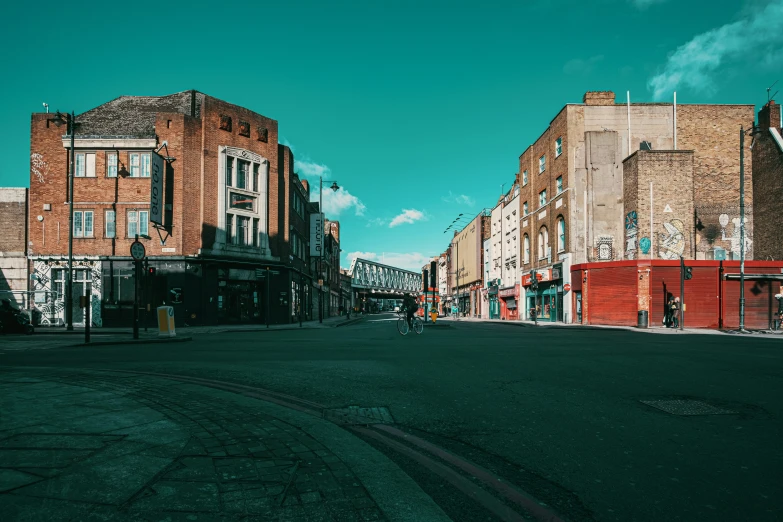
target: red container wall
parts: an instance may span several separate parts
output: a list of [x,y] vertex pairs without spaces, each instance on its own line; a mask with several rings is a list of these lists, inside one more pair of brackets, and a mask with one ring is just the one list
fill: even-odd
[[719,280],[718,267],[692,267],[693,278],[685,282],[685,293],[684,300],[686,307],[683,317],[683,326],[687,328],[718,328],[720,315]]
[[589,271],[587,286],[589,324],[631,326],[637,325],[637,286],[638,272],[636,266],[630,267],[615,267],[604,269],[593,269]]
[[[753,330],[760,329],[767,329],[777,308],[777,302],[774,298],[775,294],[779,292],[780,283],[776,281],[745,281],[745,328]],[[739,314],[740,282],[736,280],[723,280],[723,325],[725,329],[737,329],[739,325]]]

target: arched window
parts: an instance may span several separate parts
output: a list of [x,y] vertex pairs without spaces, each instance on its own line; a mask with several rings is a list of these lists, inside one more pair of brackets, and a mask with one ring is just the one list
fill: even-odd
[[548,231],[546,227],[542,227],[540,230],[538,240],[538,255],[539,259],[546,259],[548,252]]
[[566,248],[566,230],[564,218],[562,216],[557,219],[557,235],[558,233],[557,242],[557,248],[558,252],[564,252]]
[[523,258],[523,263],[527,265],[530,261],[530,241],[529,237],[526,233],[524,236],[523,243],[524,247]]

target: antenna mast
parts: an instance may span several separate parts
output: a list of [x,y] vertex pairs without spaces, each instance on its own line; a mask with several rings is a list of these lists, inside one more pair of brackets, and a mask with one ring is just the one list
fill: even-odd
[[767,88],[768,99],[768,103],[770,102],[779,91],[776,91],[774,94],[770,95],[770,92],[773,87],[777,84],[779,80],[776,80],[771,86]]

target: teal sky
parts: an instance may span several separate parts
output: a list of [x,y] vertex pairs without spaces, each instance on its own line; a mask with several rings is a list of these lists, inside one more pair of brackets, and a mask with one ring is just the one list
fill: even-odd
[[0,21],[0,74],[4,123],[0,128],[5,160],[0,173],[0,186],[29,186],[29,117],[46,103],[54,110],[83,112],[120,95],[162,95],[193,88],[279,120],[281,141],[293,146],[301,173],[312,176],[321,170],[344,188],[324,205],[333,218],[340,219],[344,267],[355,251],[404,268],[420,267],[427,257],[443,252],[448,240],[443,231],[458,213],[474,214],[495,204],[503,183],[508,188],[517,169],[519,155],[535,140],[565,103],[580,102],[586,90],[614,90],[621,98],[630,89],[632,101],[668,100],[674,87],[680,103],[766,103],[766,88],[783,75],[783,0],[766,1],[634,0],[462,2],[458,1],[339,2],[290,0],[286,2],[158,2],[14,2],[5,6]]

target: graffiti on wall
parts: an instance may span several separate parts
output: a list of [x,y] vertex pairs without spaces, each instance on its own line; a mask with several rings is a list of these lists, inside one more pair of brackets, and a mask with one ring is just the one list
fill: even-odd
[[602,261],[608,261],[613,259],[613,236],[599,236],[597,241],[598,259]]
[[636,211],[631,211],[626,216],[625,222],[626,238],[626,258],[631,260],[636,259],[638,228],[638,219]]
[[685,247],[685,227],[681,220],[677,219],[672,219],[671,221],[663,223],[664,233],[659,234],[659,245],[660,243],[659,257],[663,259],[672,260],[678,259],[684,253]]
[[49,172],[49,165],[45,160],[42,154],[38,153],[31,153],[31,171],[33,175],[37,178],[40,183],[45,183],[45,178]]
[[651,242],[650,238],[646,237],[644,237],[640,239],[639,244],[642,254],[648,254],[650,250],[651,246]]
[[[726,214],[722,214],[719,219],[721,226],[721,237],[723,241],[729,241],[731,245],[730,249],[732,253],[738,256],[740,255],[740,246],[742,242],[741,233],[741,220],[739,217],[731,219],[732,229],[731,233],[727,235],[726,230],[729,220],[729,216]],[[747,216],[744,220],[745,231],[744,244],[744,249],[746,256],[749,252],[752,244],[752,240],[749,236],[747,227],[749,226]]]
[[[41,324],[45,326],[65,325],[65,318],[64,273],[67,269],[67,260],[36,260],[34,264],[33,273],[31,277],[35,294],[34,301],[35,308],[41,314],[40,319]],[[90,284],[90,321],[92,326],[102,326],[101,307],[102,292],[101,261],[81,260],[75,260],[73,266],[75,274],[85,273],[89,274],[80,278],[78,274],[74,280],[75,286],[74,293],[78,291],[80,282],[82,289],[85,282]],[[74,318],[74,323],[79,322]]]

